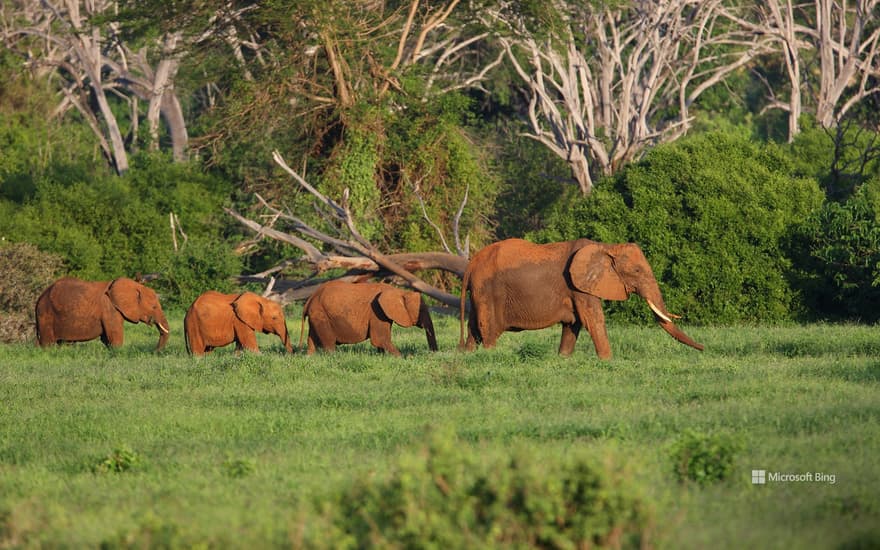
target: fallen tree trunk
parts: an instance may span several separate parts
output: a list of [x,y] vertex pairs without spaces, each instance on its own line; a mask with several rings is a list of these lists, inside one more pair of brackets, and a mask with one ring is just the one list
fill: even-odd
[[[347,273],[337,278],[356,280],[393,276],[403,284],[452,307],[458,307],[460,297],[428,284],[414,273],[425,270],[442,270],[462,277],[467,266],[467,257],[446,252],[400,253],[387,255],[380,252],[360,234],[346,204],[341,205],[319,192],[288,166],[277,151],[273,153],[274,160],[306,190],[319,200],[320,210],[324,217],[336,223],[339,234],[346,233],[352,238],[334,237],[310,226],[302,220],[271,205],[258,195],[258,200],[270,214],[270,224],[260,223],[226,207],[224,211],[256,234],[256,239],[266,237],[290,244],[303,251],[304,255],[295,260],[287,260],[283,264],[261,274],[240,277],[239,281],[272,283],[272,293],[281,297],[286,302],[307,298],[318,284],[325,280],[285,281],[268,277],[291,263],[307,263],[314,269],[314,276],[332,269],[346,269]],[[307,239],[315,240],[332,248],[337,253],[329,254],[324,252]],[[273,226],[281,219],[296,233],[279,230]],[[344,204],[348,195],[348,189],[344,193]]]

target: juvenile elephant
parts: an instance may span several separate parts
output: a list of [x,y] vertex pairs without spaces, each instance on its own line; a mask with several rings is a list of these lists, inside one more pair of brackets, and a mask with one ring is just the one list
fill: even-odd
[[[459,347],[471,350],[481,341],[485,348],[493,348],[501,332],[542,329],[558,323],[562,323],[562,335],[559,347],[560,355],[571,355],[581,327],[585,325],[592,338],[598,356],[604,360],[611,357],[601,300],[625,300],[633,292],[645,299],[663,329],[678,341],[702,351],[703,346],[695,342],[673,323],[674,316],[667,311],[652,270],[640,248],[634,243],[606,244],[583,239],[540,245],[517,239],[508,239],[484,247],[470,260],[464,276],[460,306],[461,337]],[[471,297],[467,342],[465,342],[464,312],[467,290]]]
[[194,355],[203,355],[212,350],[235,342],[237,350],[243,349],[259,352],[255,331],[279,336],[287,352],[293,352],[282,307],[277,303],[251,292],[236,294],[225,294],[215,291],[207,291],[199,296],[190,307],[185,315],[184,326],[187,350]]
[[108,347],[122,346],[124,338],[123,320],[133,323],[141,322],[156,326],[160,334],[156,350],[161,350],[165,345],[169,336],[168,324],[156,293],[151,289],[129,278],[120,278],[106,282],[90,282],[68,277],[60,279],[48,287],[38,298],[35,309],[37,344],[43,347],[59,343],[86,341],[98,338]]
[[399,351],[391,342],[391,328],[392,322],[404,327],[416,326],[425,329],[429,349],[436,352],[437,346],[433,324],[427,307],[418,292],[408,291],[383,283],[350,283],[338,281],[332,281],[320,285],[303,307],[303,324],[300,337],[300,346],[302,342],[305,319],[309,318],[308,354],[313,354],[317,347],[332,352],[337,344],[349,344],[361,342],[369,338],[373,346],[397,356],[401,355]]

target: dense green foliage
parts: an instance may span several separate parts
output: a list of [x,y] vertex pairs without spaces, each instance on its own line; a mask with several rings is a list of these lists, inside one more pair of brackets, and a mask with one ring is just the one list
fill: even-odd
[[734,475],[736,454],[740,449],[741,445],[729,435],[723,434],[708,435],[687,429],[673,446],[671,452],[675,475],[682,481],[692,481],[702,484],[708,484],[728,479]]
[[[458,338],[457,320],[439,314],[435,319],[441,351],[429,354],[419,330],[394,329],[402,360],[374,352],[368,343],[341,347],[334,355],[282,355],[277,338],[259,334],[263,354],[236,356],[230,346],[198,361],[185,355],[181,313],[169,316],[172,336],[164,353],[154,355],[155,331],[141,325],[126,325],[126,346],[108,351],[98,341],[43,350],[28,344],[0,346],[0,547],[319,547],[323,532],[330,547],[341,535],[355,547],[374,517],[389,537],[415,525],[428,530],[453,520],[472,527],[475,542],[490,517],[501,534],[517,537],[566,498],[593,498],[594,509],[562,510],[561,522],[546,527],[549,535],[579,521],[594,533],[616,519],[602,512],[637,512],[648,521],[642,540],[655,548],[801,548],[874,547],[880,540],[880,500],[873,484],[880,447],[880,405],[876,399],[880,345],[874,327],[835,325],[724,327],[684,327],[707,348],[701,353],[677,343],[652,323],[641,326],[608,325],[615,359],[599,362],[584,334],[571,358],[557,356],[558,330],[505,333],[495,349],[463,354],[453,350]],[[689,429],[709,443],[726,434],[741,443],[723,483],[681,483],[672,466],[671,451]],[[453,499],[486,498],[491,489],[511,508],[482,507],[487,516],[470,518],[478,507],[461,507],[461,516],[451,516],[442,495],[444,483]],[[752,471],[835,474],[835,482],[750,484]],[[592,479],[605,491],[566,497],[565,479]],[[426,425],[456,433],[436,440],[424,436]],[[379,493],[402,497],[380,509]],[[510,497],[517,488],[530,491],[522,501]],[[298,332],[296,312],[289,312],[291,333]],[[715,464],[709,455],[696,455],[704,465]],[[455,530],[437,536],[469,536]]]
[[794,278],[803,291],[806,307],[813,316],[834,319],[855,319],[873,323],[880,320],[880,313],[876,306],[880,297],[880,180],[874,179],[861,186],[852,196],[842,202],[827,202],[824,207],[802,223],[791,239],[791,248],[798,256],[798,270]]
[[[815,180],[791,176],[792,165],[782,149],[774,145],[760,145],[729,133],[708,133],[653,149],[645,159],[602,181],[588,200],[579,200],[569,207],[560,205],[550,217],[546,228],[535,235],[538,240],[551,241],[585,237],[604,242],[638,242],[651,264],[671,311],[681,311],[689,320],[707,323],[755,319],[778,320],[791,318],[800,313],[796,293],[789,280],[792,262],[782,251],[791,227],[821,208],[822,194]],[[620,308],[626,318],[646,317],[645,308],[630,301]]]
[[[33,179],[28,199],[0,201],[0,206],[10,214],[0,220],[0,234],[9,241],[34,243],[42,250],[60,255],[66,260],[66,274],[92,280],[98,280],[158,272],[160,278],[156,288],[168,291],[164,301],[170,304],[187,305],[203,290],[210,288],[222,290],[231,288],[229,278],[240,273],[240,261],[232,254],[232,247],[223,243],[222,206],[230,190],[224,183],[202,173],[197,166],[172,163],[162,156],[144,156],[136,158],[131,170],[123,177],[106,174],[86,173],[84,163]],[[178,217],[183,232],[172,236],[170,216],[173,212]],[[4,189],[6,180],[0,180],[0,189]],[[178,239],[178,251],[174,247],[174,237]]]

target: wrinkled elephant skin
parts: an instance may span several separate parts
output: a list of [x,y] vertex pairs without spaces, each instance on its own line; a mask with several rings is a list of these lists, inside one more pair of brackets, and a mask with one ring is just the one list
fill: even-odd
[[[540,245],[517,239],[509,239],[486,246],[471,258],[464,277],[460,306],[461,337],[459,348],[473,350],[479,342],[486,348],[494,347],[500,334],[506,331],[535,330],[558,324],[563,325],[559,353],[566,356],[572,353],[581,328],[586,327],[592,338],[597,355],[604,360],[611,357],[601,300],[625,300],[633,292],[645,299],[662,328],[678,341],[699,350],[704,349],[677,327],[672,320],[677,317],[667,311],[659,288],[650,266],[640,248],[635,243],[607,244],[584,239]],[[465,302],[469,290],[471,305],[465,340]]]
[[169,335],[168,324],[157,295],[153,290],[129,278],[119,278],[112,281],[92,282],[68,277],[60,279],[47,288],[38,299],[35,308],[37,344],[43,347],[59,343],[87,341],[99,338],[109,347],[121,346],[124,340],[123,321],[155,325],[160,333],[156,351],[161,350],[167,342]]
[[184,322],[187,350],[194,355],[203,355],[218,347],[222,347],[235,342],[237,351],[243,349],[254,352],[259,352],[256,336],[256,332],[278,335],[287,352],[293,352],[282,307],[275,302],[251,292],[235,294],[225,294],[215,291],[207,291],[198,297],[187,311]]
[[[382,283],[350,283],[338,281],[332,281],[320,285],[306,303],[303,310],[303,331],[306,317],[309,323],[308,348],[307,353],[312,354],[318,349],[333,352],[337,344],[351,344],[361,342],[369,338],[373,346],[399,357],[400,353],[391,341],[391,328],[392,322],[404,327],[416,326],[425,329],[429,349],[436,351],[437,347],[433,324],[427,307],[418,292],[404,290]],[[303,337],[301,331],[300,346]]]

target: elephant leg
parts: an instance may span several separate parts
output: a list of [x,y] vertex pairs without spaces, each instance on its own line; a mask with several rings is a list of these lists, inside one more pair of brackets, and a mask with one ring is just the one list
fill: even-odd
[[401,357],[400,351],[395,347],[391,341],[391,322],[384,322],[374,318],[370,322],[369,331],[371,344],[375,347],[396,356]]
[[467,329],[468,333],[465,345],[465,349],[468,351],[473,351],[481,340],[479,335],[476,316],[473,304],[469,313]]
[[58,343],[54,328],[54,322],[45,321],[37,324],[37,342],[40,347],[46,347]]
[[587,329],[591,335],[597,355],[601,359],[609,359],[612,355],[606,329],[604,314],[602,307],[601,302],[598,298],[590,297],[584,298],[580,297],[576,299],[577,311],[582,323]]
[[101,340],[105,346],[114,348],[122,346],[124,342],[124,334],[123,323],[120,315],[118,320],[114,319],[102,322],[102,327]]
[[331,353],[335,351],[336,343],[335,334],[331,325],[327,320],[321,319],[315,319],[310,316],[309,321],[308,348],[307,353],[309,355],[315,353],[316,349],[322,349]]
[[577,321],[573,323],[562,323],[562,334],[559,347],[559,354],[563,356],[568,356],[572,354],[581,328],[582,327],[581,323]]
[[495,308],[492,303],[487,307],[479,308],[476,313],[477,332],[484,348],[489,349],[493,348],[496,344],[498,338],[504,329],[499,329],[500,323],[498,322],[503,316],[503,311],[497,311],[503,306],[499,305]]
[[259,348],[257,343],[256,332],[252,330],[246,329],[247,330],[237,331],[235,339],[238,350],[243,349],[255,353],[259,353]]
[[186,334],[186,342],[190,353],[195,356],[201,356],[210,351],[210,347],[205,345],[204,340],[198,332],[197,330],[190,328]]

